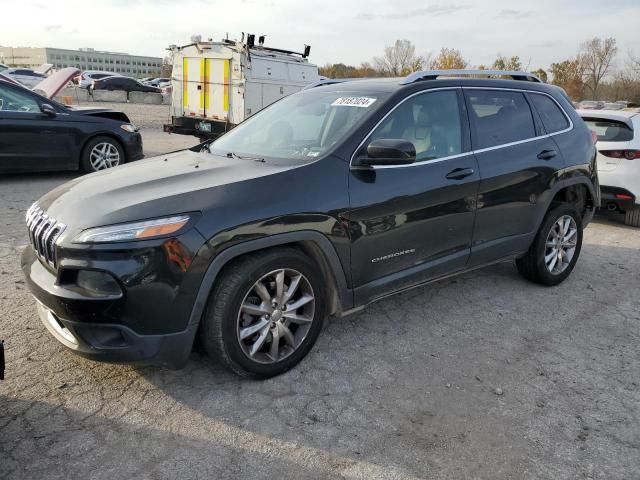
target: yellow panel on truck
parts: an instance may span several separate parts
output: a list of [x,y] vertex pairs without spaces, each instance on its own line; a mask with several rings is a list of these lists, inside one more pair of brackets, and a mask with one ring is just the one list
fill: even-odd
[[199,57],[200,58],[187,57],[183,59],[183,89],[183,107],[184,115],[225,121],[229,120],[230,94],[230,67],[231,60],[227,59]]

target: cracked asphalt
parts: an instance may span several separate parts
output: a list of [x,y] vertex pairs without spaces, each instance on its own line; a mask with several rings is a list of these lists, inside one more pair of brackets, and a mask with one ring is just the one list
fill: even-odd
[[6,341],[7,379],[0,383],[0,478],[15,479],[199,479],[446,479],[636,479],[640,468],[640,230],[625,227],[616,216],[599,217],[586,229],[583,250],[576,269],[565,283],[552,289],[524,282],[511,264],[502,264],[422,287],[377,303],[352,316],[330,321],[306,360],[287,374],[263,382],[239,379],[195,352],[186,368],[176,371],[95,363],[68,352],[41,326],[19,269],[19,253],[26,240],[21,216],[33,200],[74,174],[10,175],[0,179],[0,322],[0,337]]

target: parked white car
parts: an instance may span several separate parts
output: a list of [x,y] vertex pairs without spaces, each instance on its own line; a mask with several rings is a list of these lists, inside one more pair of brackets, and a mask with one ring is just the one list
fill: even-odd
[[120,74],[106,71],[97,71],[89,70],[81,73],[79,77],[77,77],[78,86],[81,88],[89,88],[93,81],[112,76],[120,76]]
[[30,88],[32,88],[46,78],[44,74],[36,72],[34,70],[23,68],[9,68],[2,73],[12,78],[22,84]]
[[10,68],[7,65],[3,64],[0,63],[0,72],[6,71],[6,70]]
[[588,110],[577,110],[591,130],[595,132],[598,140],[596,146],[598,152],[597,163],[601,189],[602,207],[611,210],[616,210],[625,213],[625,224],[640,228],[640,113],[632,111]]

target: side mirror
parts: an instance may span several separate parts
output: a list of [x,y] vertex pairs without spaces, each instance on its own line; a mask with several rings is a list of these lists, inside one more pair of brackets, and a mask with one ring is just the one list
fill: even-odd
[[359,166],[390,165],[406,165],[415,162],[416,158],[416,149],[412,142],[401,139],[381,139],[372,141],[367,147],[366,155],[356,159],[355,164]]
[[40,108],[41,112],[48,116],[53,117],[57,116],[57,112],[53,106],[45,103],[40,106]]

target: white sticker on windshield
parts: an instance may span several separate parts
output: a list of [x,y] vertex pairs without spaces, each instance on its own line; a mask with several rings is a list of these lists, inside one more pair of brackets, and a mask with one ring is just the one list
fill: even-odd
[[361,107],[366,108],[372,105],[376,100],[375,98],[363,97],[340,97],[334,101],[331,105],[334,106],[346,106]]

